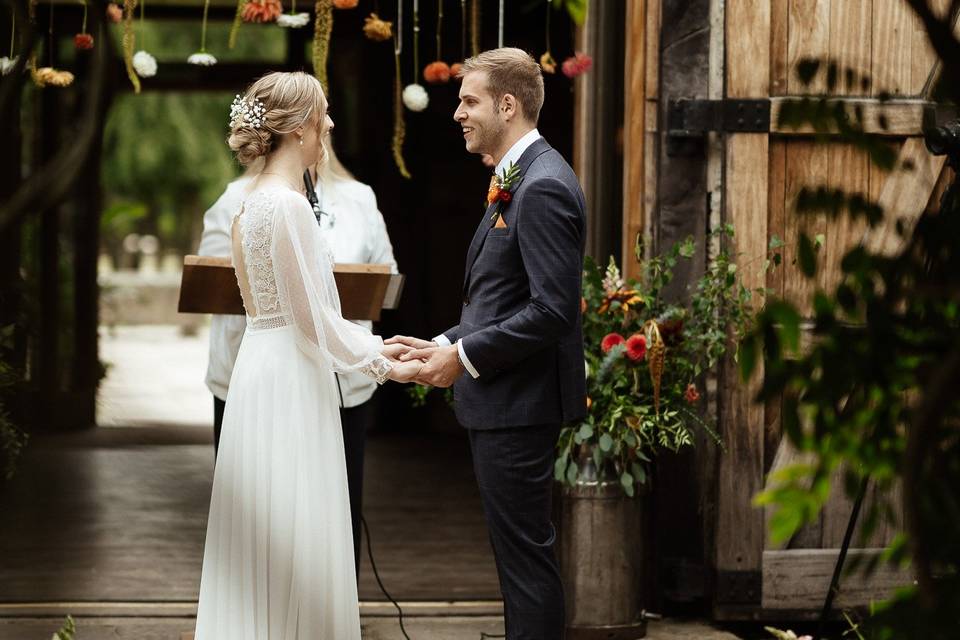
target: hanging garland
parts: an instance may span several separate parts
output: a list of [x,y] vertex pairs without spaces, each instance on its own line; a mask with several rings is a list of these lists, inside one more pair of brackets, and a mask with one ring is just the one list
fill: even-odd
[[11,38],[10,42],[9,55],[0,58],[0,75],[6,76],[16,67],[19,56],[15,55],[16,14],[15,8],[11,7]]
[[136,94],[140,94],[141,88],[139,78],[133,66],[133,57],[135,42],[135,35],[133,29],[133,15],[137,4],[137,0],[124,0],[124,24],[122,40],[122,44],[123,56],[127,75],[130,80]]
[[[137,75],[144,78],[152,77],[156,75],[158,65],[156,59],[149,53],[144,48],[134,54],[132,60],[133,67]],[[140,0],[139,25],[139,31],[142,44],[145,40],[144,32],[145,8],[146,0]]]
[[551,36],[550,31],[551,11],[551,0],[546,0],[546,20],[545,29],[546,49],[540,58],[540,66],[545,73],[555,74],[556,69],[556,62],[552,55],[551,48]]
[[394,36],[395,70],[394,95],[394,131],[392,143],[392,149],[395,163],[401,175],[407,179],[411,178],[403,157],[403,147],[405,136],[405,127],[401,87],[402,87],[400,57],[402,49],[403,9],[402,4],[404,0],[398,0],[397,21],[397,27]]
[[292,0],[291,12],[288,14],[283,14],[278,17],[276,22],[279,27],[290,28],[300,28],[306,25],[309,21],[309,14],[305,12],[297,12],[296,4],[296,0]]
[[325,92],[328,90],[327,81],[327,62],[329,50],[329,45],[333,24],[333,5],[331,0],[317,0],[315,7],[316,14],[315,21],[315,28],[313,48],[313,60],[314,74],[320,82]]
[[442,41],[443,5],[443,0],[438,0],[438,11],[436,31],[436,60],[425,67],[423,74],[426,81],[431,84],[444,84],[449,82],[451,74],[450,68],[446,63],[442,61]]
[[200,66],[210,66],[214,65],[218,62],[215,57],[207,52],[205,47],[206,41],[209,8],[210,4],[210,0],[205,0],[202,24],[201,37],[201,45],[199,51],[189,56],[187,60],[188,63]]
[[419,0],[413,0],[414,33],[413,50],[413,70],[414,82],[404,88],[402,95],[402,99],[405,106],[412,111],[419,112],[425,110],[429,103],[429,96],[424,87],[416,82],[419,72]]
[[94,46],[94,39],[92,35],[87,32],[88,8],[87,0],[81,0],[83,7],[83,14],[81,32],[75,35],[74,40],[74,45],[77,50],[91,50]]
[[238,0],[234,17],[228,37],[228,47],[230,50],[234,49],[236,42],[240,26],[243,21],[244,8],[246,4],[247,0]]
[[[53,28],[54,23],[53,16],[55,6],[51,3],[49,14],[48,37],[48,49],[50,66],[39,68],[36,67],[36,56],[32,56],[30,67],[31,73],[31,77],[36,86],[41,87],[51,86],[60,87],[66,87],[73,83],[74,79],[74,75],[67,71],[56,70],[53,66],[54,44],[55,44]],[[31,16],[35,15],[32,10],[36,3],[34,1],[31,6]]]

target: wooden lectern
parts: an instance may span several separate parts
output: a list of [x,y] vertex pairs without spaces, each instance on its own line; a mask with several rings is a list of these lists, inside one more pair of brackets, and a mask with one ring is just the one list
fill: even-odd
[[[184,260],[178,308],[179,313],[204,313],[236,315],[245,313],[237,280],[230,258],[187,255]],[[334,274],[340,298],[343,317],[352,320],[379,320],[382,309],[395,309],[402,291],[404,276],[391,274],[390,265],[378,264],[337,264],[334,268]]]

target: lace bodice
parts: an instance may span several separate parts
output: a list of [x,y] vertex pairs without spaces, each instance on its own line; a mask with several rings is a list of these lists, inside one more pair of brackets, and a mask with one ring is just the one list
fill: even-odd
[[247,196],[235,216],[232,232],[233,262],[247,315],[249,329],[254,331],[294,325],[301,348],[340,373],[359,371],[383,383],[391,368],[389,360],[382,356],[383,341],[367,329],[343,319],[333,273],[333,255],[321,234],[307,200],[303,196],[283,187],[257,188]]

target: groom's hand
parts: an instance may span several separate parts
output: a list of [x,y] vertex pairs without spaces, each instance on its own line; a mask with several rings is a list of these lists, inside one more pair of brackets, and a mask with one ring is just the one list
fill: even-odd
[[439,346],[435,342],[407,336],[395,335],[395,336],[384,341],[384,345],[392,345],[399,344],[414,349],[421,350]]
[[422,360],[424,364],[417,377],[417,382],[443,388],[451,386],[460,376],[464,370],[459,358],[457,345],[453,344],[445,347],[436,347],[414,350],[400,356],[400,360],[410,360],[417,359]]

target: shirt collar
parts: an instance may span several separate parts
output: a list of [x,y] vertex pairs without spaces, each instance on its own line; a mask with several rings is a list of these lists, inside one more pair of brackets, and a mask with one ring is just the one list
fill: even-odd
[[497,165],[495,169],[496,175],[500,175],[513,163],[518,162],[524,151],[541,137],[536,127],[518,140],[514,144],[506,153]]

